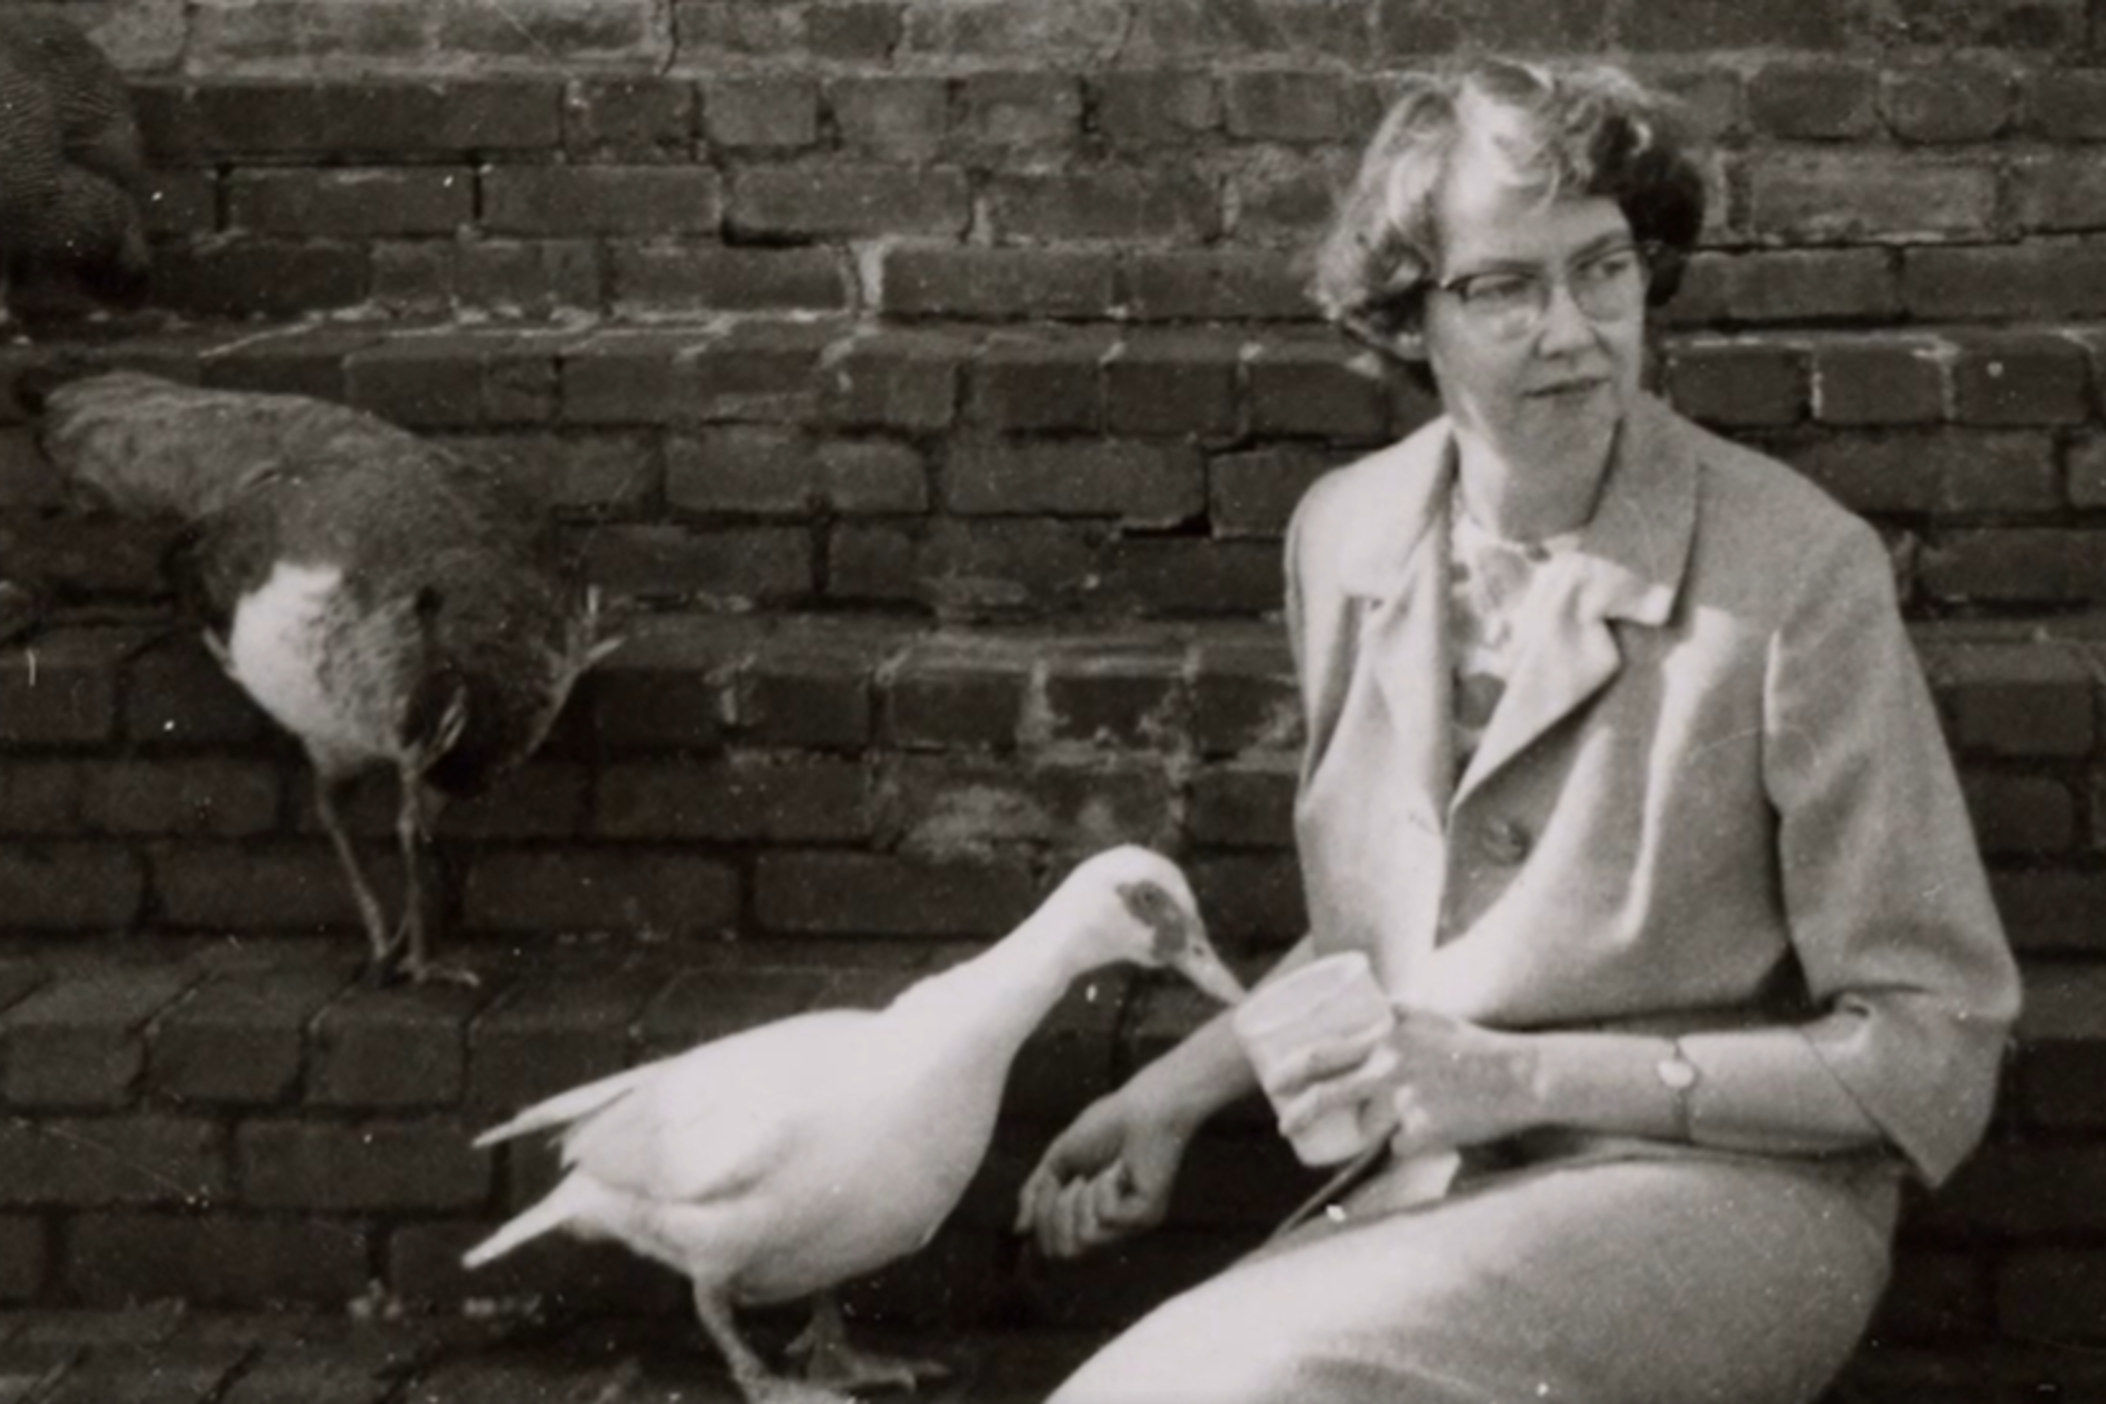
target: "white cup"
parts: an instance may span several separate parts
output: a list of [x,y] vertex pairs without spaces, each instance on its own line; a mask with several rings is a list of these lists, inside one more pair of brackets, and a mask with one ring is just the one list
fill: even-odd
[[[1349,951],[1320,957],[1278,979],[1260,985],[1233,1012],[1232,1025],[1261,1081],[1268,1081],[1267,1072],[1319,1042],[1372,1037],[1393,1028],[1397,1016],[1363,952]],[[1357,1105],[1328,1110],[1290,1139],[1298,1158],[1311,1167],[1342,1163],[1362,1151],[1367,1143]]]

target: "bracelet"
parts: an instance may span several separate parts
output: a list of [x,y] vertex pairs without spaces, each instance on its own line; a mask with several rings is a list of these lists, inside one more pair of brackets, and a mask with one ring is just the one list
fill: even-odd
[[1677,1038],[1668,1038],[1669,1055],[1654,1064],[1654,1070],[1661,1083],[1670,1090],[1674,1098],[1676,1130],[1680,1140],[1693,1143],[1695,1139],[1693,1121],[1693,1093],[1700,1080],[1699,1070],[1686,1056]]

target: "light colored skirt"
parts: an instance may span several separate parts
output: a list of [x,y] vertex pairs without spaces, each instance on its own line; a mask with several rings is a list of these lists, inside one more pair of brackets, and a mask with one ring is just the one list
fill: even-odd
[[1678,1151],[1651,1156],[1563,1159],[1463,1180],[1446,1199],[1407,1209],[1315,1217],[1206,1283],[1162,1305],[1092,1359],[1054,1395],[1055,1404],[1647,1404],[1789,1404],[1815,1399],[1849,1358],[1886,1283],[1898,1190],[1891,1170]]

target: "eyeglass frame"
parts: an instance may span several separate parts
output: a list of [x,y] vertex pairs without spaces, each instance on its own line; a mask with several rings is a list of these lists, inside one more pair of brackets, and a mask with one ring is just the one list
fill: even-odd
[[[1611,324],[1641,314],[1667,245],[1657,240],[1631,240],[1583,256],[1554,271],[1540,268],[1490,269],[1423,283],[1426,292],[1444,292],[1456,298],[1461,309],[1485,332],[1500,339],[1519,339],[1540,330],[1549,314],[1556,289],[1562,286],[1581,315],[1594,325]],[[1635,302],[1630,307],[1596,311],[1590,307],[1574,273],[1626,254],[1636,254]],[[1528,302],[1516,305],[1511,312],[1525,314],[1511,326],[1498,325],[1499,313],[1472,301],[1468,286],[1485,279],[1513,279],[1536,290]]]

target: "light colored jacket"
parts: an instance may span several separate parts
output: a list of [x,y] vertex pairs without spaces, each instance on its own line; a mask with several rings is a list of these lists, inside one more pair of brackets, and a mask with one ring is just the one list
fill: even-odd
[[1456,469],[1448,420],[1318,481],[1297,509],[1288,544],[1288,615],[1309,730],[1295,819],[1317,948],[1365,947],[1399,1001],[1501,1028],[1631,1028],[1676,1033],[1701,1076],[1691,1106],[1697,1140],[1733,1144],[1739,1108],[1777,1105],[1779,1090],[1845,1091],[1925,1181],[1940,1182],[1976,1144],[1986,1125],[2019,986],[1926,685],[1900,619],[1887,560],[1874,531],[1782,465],[1713,436],[1644,397],[1622,429],[1597,509],[1574,550],[1555,557],[1529,612],[1522,657],[1479,748],[1459,777],[1452,754],[1445,514]]

